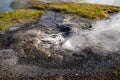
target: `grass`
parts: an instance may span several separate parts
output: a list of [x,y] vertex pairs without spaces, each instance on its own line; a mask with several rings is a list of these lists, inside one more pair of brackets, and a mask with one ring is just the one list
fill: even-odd
[[31,8],[43,10],[53,10],[61,13],[68,14],[73,14],[88,18],[93,19],[101,19],[105,18],[109,16],[109,13],[112,13],[120,11],[120,7],[114,6],[104,5],[94,4],[80,3],[82,4],[74,3],[49,3],[39,2],[35,0],[31,0],[31,6],[32,4]]
[[113,72],[116,78],[116,80],[120,80],[120,64],[119,64],[115,67],[114,68]]
[[103,5],[94,4],[90,4],[80,3],[82,4],[74,3],[46,3],[34,0],[31,0],[30,6],[29,8],[31,9],[20,9],[12,12],[0,13],[0,30],[6,29],[6,28],[15,24],[15,23],[19,23],[24,22],[31,20],[36,19],[43,14],[44,14],[44,10],[51,10],[65,14],[75,14],[75,15],[84,17],[92,19],[101,19],[105,18],[109,16],[109,13],[112,13],[120,11],[120,7],[113,6]]
[[21,9],[19,10],[18,10],[11,12],[0,13],[0,30],[2,30],[8,28],[10,26],[14,25],[16,23],[20,23],[35,19],[36,19],[43,14],[45,13],[42,11],[27,9]]

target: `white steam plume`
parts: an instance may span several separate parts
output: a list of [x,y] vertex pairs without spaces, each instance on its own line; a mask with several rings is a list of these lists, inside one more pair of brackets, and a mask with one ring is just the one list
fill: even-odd
[[98,53],[106,53],[119,52],[120,50],[120,13],[117,14],[111,17],[110,18],[109,20],[105,20],[97,21],[93,26],[93,30],[87,32],[87,33],[83,31],[84,32],[80,32],[77,36],[77,34],[75,34],[62,45],[62,47],[65,49],[76,50],[80,49],[78,50],[82,50],[88,47],[90,47],[91,48],[93,52]]
[[84,0],[83,2],[89,3],[100,4],[115,5],[116,6],[120,5],[120,0]]
[[37,0],[39,1],[52,2],[69,2],[82,3],[88,3],[99,4],[103,4],[112,5],[116,5],[116,6],[120,5],[120,0]]

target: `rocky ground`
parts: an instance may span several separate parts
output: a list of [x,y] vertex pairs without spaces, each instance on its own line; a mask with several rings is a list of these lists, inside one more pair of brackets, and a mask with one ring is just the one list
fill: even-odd
[[62,47],[63,43],[73,35],[78,30],[86,32],[91,30],[92,28],[92,23],[96,22],[95,21],[90,19],[80,17],[76,17],[73,15],[64,15],[62,14],[49,11],[46,11],[46,14],[42,16],[39,20],[30,22],[23,24],[19,24],[7,29],[7,30],[2,31],[0,35],[0,79],[3,80],[11,79],[12,80],[16,78],[18,79],[33,80],[117,80],[115,75],[114,72],[114,67],[118,65],[119,64],[120,56],[119,54],[112,53],[107,55],[100,55],[93,52],[90,47],[84,48],[81,51],[81,48],[76,51],[68,50],[70,49],[65,49]]

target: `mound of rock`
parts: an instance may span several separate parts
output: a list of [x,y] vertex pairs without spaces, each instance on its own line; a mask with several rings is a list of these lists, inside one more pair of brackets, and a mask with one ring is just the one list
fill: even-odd
[[[51,77],[51,79],[55,80],[55,78],[69,80],[71,75],[73,76],[73,79],[78,80],[75,78],[82,79],[86,78],[93,79],[94,79],[95,75],[101,75],[97,77],[103,79],[104,77],[105,76],[109,76],[105,74],[109,74],[109,75],[113,74],[113,70],[110,68],[112,67],[119,63],[120,57],[120,55],[112,53],[113,54],[105,55],[100,55],[96,54],[92,51],[90,47],[80,48],[80,46],[78,51],[63,48],[63,44],[70,38],[75,34],[79,35],[78,32],[89,31],[93,28],[92,27],[90,23],[93,21],[85,18],[82,18],[74,19],[74,16],[70,15],[65,15],[48,11],[46,14],[41,17],[39,21],[27,23],[25,24],[12,27],[4,31],[0,34],[0,65],[1,72],[0,76],[4,77],[12,74],[12,77],[21,77],[25,78],[26,77],[39,78],[43,78],[47,80],[47,78]],[[88,77],[85,76],[90,76]]]

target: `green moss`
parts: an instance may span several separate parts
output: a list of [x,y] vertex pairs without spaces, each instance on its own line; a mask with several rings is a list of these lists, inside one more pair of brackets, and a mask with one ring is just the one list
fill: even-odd
[[4,29],[4,27],[2,26],[0,26],[0,31]]
[[42,11],[27,9],[19,9],[21,10],[17,10],[12,12],[0,13],[0,30],[2,30],[16,23],[26,22],[27,21],[31,20],[36,19],[43,14],[45,13]]
[[112,6],[105,5],[93,4],[89,4],[85,3],[87,4],[83,3],[80,4],[76,3],[49,3],[39,2],[35,0],[31,0],[31,8],[41,9],[46,10],[44,9],[48,10],[52,10],[66,14],[74,14],[89,18],[94,19],[100,19],[105,18],[109,16],[109,12],[110,13],[118,12],[120,9],[120,7]]
[[113,72],[115,76],[113,76],[117,79],[114,80],[120,80],[120,64],[118,65],[114,68]]

